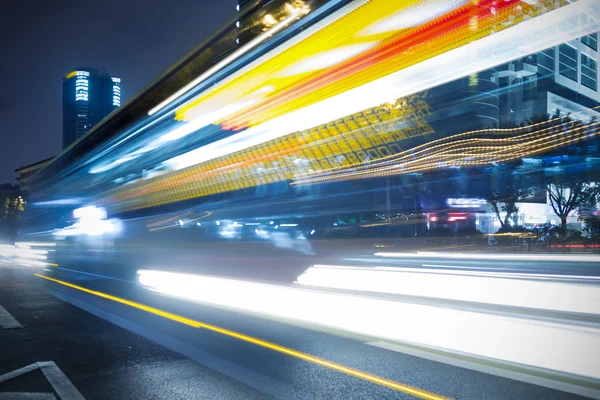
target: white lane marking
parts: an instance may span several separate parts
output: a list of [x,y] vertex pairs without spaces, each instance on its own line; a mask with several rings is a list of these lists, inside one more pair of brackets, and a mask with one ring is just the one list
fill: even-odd
[[4,329],[17,329],[22,328],[22,327],[16,319],[7,311],[0,305],[0,326]]
[[61,400],[86,400],[54,362],[50,361],[48,362],[38,362],[37,365],[39,366]]
[[[60,400],[86,400],[65,375],[53,361],[44,361],[42,362],[38,362],[2,375],[0,375],[0,383],[7,381],[33,371],[40,369],[50,384]],[[36,395],[39,393],[34,393],[32,394]],[[55,398],[53,395],[51,398]]]
[[[383,341],[367,342],[368,345],[429,360],[502,377],[523,382],[593,398],[600,398],[600,390],[575,384],[535,375],[533,373],[544,370],[527,367],[523,370],[531,369],[532,374],[508,369],[512,366],[517,366],[522,369],[525,367],[514,363],[503,362],[496,360],[500,367],[495,366],[468,360],[460,359],[453,356],[460,354],[446,351],[448,355],[440,354],[403,345],[399,343],[395,343]],[[563,377],[568,376],[564,374],[554,373]],[[481,357],[482,362],[487,359]],[[506,365],[506,369],[501,367]]]
[[2,383],[9,380],[30,372],[37,370],[39,368],[37,364],[38,363],[34,363],[25,367],[0,375],[0,383]]

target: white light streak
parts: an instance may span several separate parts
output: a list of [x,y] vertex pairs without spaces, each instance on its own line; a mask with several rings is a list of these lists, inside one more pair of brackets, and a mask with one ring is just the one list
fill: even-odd
[[152,109],[148,113],[150,116],[161,110],[204,81],[263,42],[295,20],[300,14],[298,11],[283,20],[242,47],[221,61],[211,68],[189,83]]
[[487,253],[483,254],[479,253],[454,253],[432,252],[402,253],[404,252],[376,252],[374,256],[396,258],[433,258],[456,259],[496,260],[540,261],[556,261],[585,262],[600,263],[600,256],[595,255],[583,254],[577,256],[556,254],[549,255],[541,254],[495,254]]
[[580,22],[582,15],[593,15],[600,12],[600,3],[593,0],[580,0],[484,38],[417,64],[364,85],[245,130],[237,134],[165,161],[164,165],[172,169],[177,170],[208,161],[299,131],[311,128],[381,104],[387,99],[404,97],[492,67],[582,36],[600,30],[600,21],[591,21],[586,25]]
[[600,329],[582,327],[453,309],[335,293],[196,275],[147,270],[139,270],[138,274],[141,283],[158,292],[177,297],[251,313],[305,323],[387,340],[424,345],[584,376],[600,379]]
[[300,285],[400,295],[426,297],[489,304],[600,315],[600,287],[595,285],[581,285],[581,282],[560,282],[548,279],[544,281],[541,275],[536,279],[534,274],[492,273],[482,273],[466,271],[438,270],[387,267],[381,268],[316,265],[303,273],[296,281]]

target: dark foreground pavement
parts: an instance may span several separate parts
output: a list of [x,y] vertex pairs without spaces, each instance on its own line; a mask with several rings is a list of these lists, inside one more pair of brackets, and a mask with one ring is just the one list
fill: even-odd
[[[405,393],[408,387],[416,388],[420,394],[431,393],[431,399],[451,398],[483,400],[488,399],[574,399],[581,398],[568,393],[430,360],[369,345],[368,341],[357,337],[343,337],[320,331],[162,296],[144,289],[134,283],[51,268],[43,271],[11,266],[0,267],[0,304],[22,325],[22,329],[0,330],[0,375],[39,361],[54,361],[86,399],[251,399],[255,398],[310,399],[404,399],[415,398]],[[22,391],[33,392],[49,390],[42,375],[33,371],[27,380],[23,376],[0,385],[0,393]],[[212,327],[188,325],[114,300],[99,293],[115,296],[172,313]],[[259,345],[219,332],[221,328],[265,341]],[[403,391],[367,380],[367,375],[381,377],[388,382],[396,382]],[[317,358],[311,360],[270,348],[269,343]],[[93,291],[88,292],[34,276],[34,272]],[[351,374],[324,366],[327,360],[358,372]],[[110,321],[138,334],[131,333],[104,320]]]
[[[31,268],[23,269],[0,267],[0,305],[22,325],[22,329],[0,329],[0,375],[7,373],[40,361],[54,361],[85,399],[262,399],[270,397],[247,386],[137,335],[108,322],[44,292],[34,277]],[[52,392],[52,387],[39,369],[0,384],[0,399],[8,392]]]

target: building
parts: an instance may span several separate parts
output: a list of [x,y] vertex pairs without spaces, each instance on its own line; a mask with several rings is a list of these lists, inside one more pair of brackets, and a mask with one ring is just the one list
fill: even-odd
[[43,183],[43,178],[40,176],[35,176],[38,171],[50,164],[54,157],[51,157],[32,164],[20,167],[20,168],[14,171],[20,175],[17,179],[19,182],[19,190],[23,195],[27,195],[33,192],[39,185]]
[[596,32],[511,62],[498,67],[493,77],[494,82],[498,84],[500,101],[500,126],[507,127],[523,124],[532,118],[548,114],[553,115],[559,110],[562,115],[575,114],[581,119],[600,118],[600,113],[590,109],[597,106],[600,101],[600,94],[598,89],[600,54],[598,50],[598,33]]
[[121,105],[121,93],[120,78],[112,77],[106,70],[90,68],[79,68],[66,75],[63,81],[63,149],[69,146],[114,110]]
[[552,113],[558,109],[564,114],[577,113],[581,119],[595,117],[600,117],[600,113],[589,109],[596,106],[600,101],[600,95],[598,89],[600,54],[598,50],[598,32],[561,44],[538,54],[538,91],[537,112],[545,112]]

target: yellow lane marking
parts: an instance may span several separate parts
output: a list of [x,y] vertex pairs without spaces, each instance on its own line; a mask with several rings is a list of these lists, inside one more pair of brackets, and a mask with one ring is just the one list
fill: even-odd
[[368,381],[392,389],[423,399],[430,400],[441,400],[447,398],[436,394],[394,381],[323,359],[263,340],[216,326],[201,322],[128,300],[114,296],[105,293],[92,290],[66,282],[35,273],[35,276],[90,294],[136,308],[196,328],[200,328],[212,331],[250,343],[309,362]]

